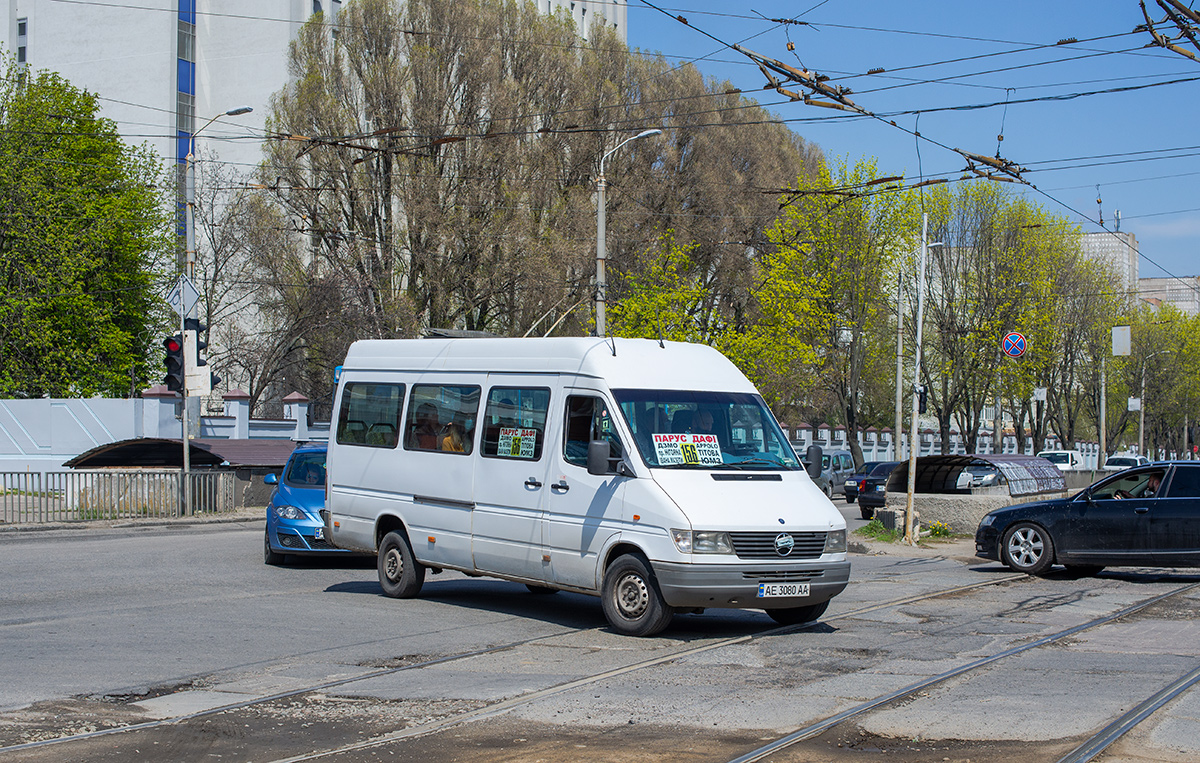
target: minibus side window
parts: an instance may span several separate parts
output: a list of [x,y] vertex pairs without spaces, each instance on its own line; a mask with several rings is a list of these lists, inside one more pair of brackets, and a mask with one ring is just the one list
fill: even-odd
[[569,463],[586,468],[587,462],[588,442],[593,439],[609,440],[611,447],[611,458],[624,458],[624,450],[605,401],[597,397],[585,396],[569,396],[566,403],[566,420],[563,458]]
[[336,434],[336,443],[373,447],[394,448],[398,441],[400,417],[405,388],[403,384],[348,383],[343,390]]
[[472,453],[481,391],[479,386],[430,385],[414,385],[409,400],[405,431],[405,450],[437,451],[461,454]]
[[486,457],[537,461],[541,458],[547,414],[550,400],[550,390],[542,388],[493,387],[489,392],[485,410],[482,445],[482,455]]

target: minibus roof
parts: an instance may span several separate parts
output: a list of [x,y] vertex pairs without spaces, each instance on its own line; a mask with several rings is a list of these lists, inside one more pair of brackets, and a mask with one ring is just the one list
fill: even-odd
[[358,371],[425,371],[575,374],[604,380],[610,389],[674,389],[756,393],[755,388],[731,362],[715,349],[704,345],[644,339],[590,338],[475,338],[392,340],[361,340],[351,344],[343,368],[343,375]]

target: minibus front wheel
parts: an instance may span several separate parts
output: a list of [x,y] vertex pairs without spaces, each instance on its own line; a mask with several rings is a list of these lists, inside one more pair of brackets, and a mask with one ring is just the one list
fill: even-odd
[[425,567],[416,561],[407,538],[402,532],[393,531],[386,534],[379,548],[378,559],[378,570],[380,583],[385,595],[394,598],[411,598],[417,596],[423,584],[425,576]]
[[664,601],[648,561],[639,554],[626,554],[617,558],[606,570],[602,588],[602,606],[607,620],[615,630],[625,635],[638,636],[649,636],[659,633],[669,625],[675,611]]

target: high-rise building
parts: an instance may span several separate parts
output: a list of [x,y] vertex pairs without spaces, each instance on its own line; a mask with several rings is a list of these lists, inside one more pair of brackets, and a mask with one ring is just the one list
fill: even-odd
[[[257,163],[261,152],[261,139],[270,96],[288,84],[287,45],[313,14],[322,11],[335,29],[343,0],[139,0],[135,4],[93,0],[0,0],[0,7],[7,10],[5,27],[0,27],[0,46],[31,67],[58,72],[74,85],[99,95],[103,116],[115,121],[121,134],[134,143],[149,142],[167,162],[182,162],[188,153],[192,134],[212,117],[246,105],[254,109],[253,113],[225,118],[203,130],[204,140],[224,161],[247,168]],[[540,11],[551,13],[560,8],[570,13],[583,35],[600,16],[625,40],[626,0],[532,0]]]
[[1105,232],[1085,233],[1082,238],[1082,247],[1085,255],[1103,264],[1112,271],[1115,279],[1114,286],[1123,292],[1132,294],[1137,291],[1139,280],[1139,251],[1136,236],[1128,232]]

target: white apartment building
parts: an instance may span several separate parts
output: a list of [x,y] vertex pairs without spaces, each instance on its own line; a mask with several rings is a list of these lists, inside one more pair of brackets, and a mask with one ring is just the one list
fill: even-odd
[[1095,232],[1084,234],[1082,238],[1082,248],[1085,255],[1106,265],[1114,272],[1115,278],[1114,286],[1120,290],[1129,293],[1137,292],[1139,284],[1139,251],[1136,235],[1128,232]]
[[[191,135],[212,117],[247,105],[255,111],[237,117],[224,117],[203,130],[204,149],[245,171],[259,162],[269,97],[287,84],[286,52],[300,27],[315,13],[323,11],[335,26],[343,0],[139,0],[135,4],[101,0],[0,0],[6,15],[0,30],[0,46],[33,68],[57,71],[74,85],[99,95],[103,116],[115,121],[121,134],[133,143],[149,142],[167,162],[181,162],[187,156]],[[531,0],[541,12],[568,11],[583,34],[600,16],[626,40],[626,0]]]
[[1200,315],[1200,276],[1183,276],[1177,278],[1171,277],[1139,278],[1139,297],[1144,300],[1172,304],[1188,316]]

